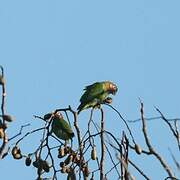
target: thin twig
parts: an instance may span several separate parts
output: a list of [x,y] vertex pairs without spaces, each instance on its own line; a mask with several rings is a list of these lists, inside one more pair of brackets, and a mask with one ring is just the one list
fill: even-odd
[[145,175],[143,171],[134,163],[129,159],[128,158],[128,162],[141,174],[146,180],[150,180],[149,176],[148,178],[147,175]]
[[168,122],[164,115],[162,113],[159,109],[155,107],[156,111],[160,113],[161,117],[167,124],[175,137],[177,136],[175,131],[172,126],[170,122]]
[[177,119],[175,122],[174,120],[175,131],[177,135],[177,140],[179,151],[180,149],[180,136],[178,124],[178,123]]
[[126,162],[125,163],[124,158],[119,157],[117,153],[116,157],[122,164],[126,171],[128,176],[128,179],[133,180],[134,180],[134,177],[130,174],[132,173],[129,173]]
[[[92,108],[89,121],[88,122],[88,130],[87,130],[89,137],[91,137],[91,133],[90,129],[91,125],[90,127],[92,121],[94,120],[92,120],[94,108]],[[91,138],[89,140],[91,147],[95,146],[94,145],[94,140],[95,139]],[[91,142],[91,140],[92,140],[92,141]]]
[[[160,116],[156,116],[158,117],[154,117],[146,118],[147,121],[155,120],[163,118]],[[130,120],[126,120],[130,123],[134,123],[142,121],[141,120],[141,118],[137,118],[139,119]],[[170,122],[173,121],[180,121],[180,118],[170,118],[166,120]]]
[[19,133],[10,138],[9,137],[9,141],[10,141],[17,137],[21,135],[24,128],[31,125],[30,124],[29,122],[28,124],[22,125],[20,129]]
[[[65,109],[68,110],[73,113],[74,119],[74,126],[76,130],[78,140],[80,155],[80,167],[79,176],[79,180],[81,177],[81,165],[84,160],[83,153],[83,144],[81,140],[81,133],[78,125],[77,116],[77,112],[73,111],[69,105],[69,108]],[[85,178],[85,174],[83,173],[84,178]]]
[[25,135],[16,142],[16,145],[26,137],[38,131],[46,129],[44,128],[46,127],[42,127],[37,129],[36,129],[26,133]]
[[[110,168],[110,170],[106,172],[105,176],[107,176],[114,168],[118,168],[117,167],[120,163],[120,161],[115,164],[114,165],[114,166]],[[119,180],[121,178],[120,174],[119,176]]]
[[131,137],[134,144],[136,144],[135,141],[134,137],[133,136],[130,128],[126,121],[122,116],[119,111],[112,106],[113,105],[107,104],[106,105],[112,108],[119,116],[123,121],[127,128]]
[[[113,165],[113,170],[115,168],[116,171],[118,175],[119,180],[121,176],[119,173],[117,166],[120,162],[119,161],[117,165],[117,162],[115,165],[115,163],[112,156],[110,151],[106,144],[105,145],[106,149],[109,156],[111,160]],[[106,173],[105,175],[106,177],[108,173]],[[112,171],[112,167],[111,170],[108,172]]]
[[170,148],[168,148],[169,151],[174,162],[178,170],[180,171],[180,164],[176,159]]
[[[129,152],[128,154],[129,148],[128,150],[129,145],[128,147],[129,142],[123,130],[122,140],[121,143],[124,150],[124,153],[122,154],[123,156],[122,157],[124,160],[127,166],[127,170],[128,168],[128,156]],[[126,170],[125,168],[124,171],[124,175],[123,176],[125,180],[126,180],[130,179],[127,177],[129,176],[127,171]]]
[[[173,127],[171,123],[167,120],[163,114],[159,109],[155,107],[156,111],[161,115],[161,117],[164,121],[169,127],[171,132],[172,132],[174,136],[177,141],[179,150],[180,150],[180,142],[179,137],[180,139],[179,135],[178,130],[176,125],[178,124],[175,125],[175,130]],[[175,122],[177,122],[176,120]]]
[[104,176],[104,167],[105,153],[105,147],[104,132],[104,128],[105,130],[104,123],[104,113],[102,108],[100,108],[101,112],[101,132],[100,136],[101,142],[101,153],[100,168],[100,180],[103,180]]
[[[148,180],[151,179],[146,176],[148,175],[144,175],[146,174],[138,167],[137,168],[137,164],[136,166],[128,157],[128,162],[143,176]],[[114,150],[119,152],[121,150],[118,148],[114,146],[116,145],[112,145],[114,144],[108,142],[108,143]],[[142,150],[142,153],[148,154],[149,156],[150,153],[146,151]],[[129,144],[129,147],[133,149],[135,148]]]

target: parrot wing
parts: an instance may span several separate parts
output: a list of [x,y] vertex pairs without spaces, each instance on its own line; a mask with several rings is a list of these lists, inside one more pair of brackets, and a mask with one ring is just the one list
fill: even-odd
[[67,121],[66,121],[63,119],[61,119],[60,122],[61,126],[60,124],[62,131],[63,131],[67,133],[72,134],[73,132],[70,126]]
[[74,134],[70,126],[64,119],[60,118],[55,118],[52,123],[52,130],[55,134],[55,135],[61,139],[65,139],[63,140],[69,139],[75,136],[74,135]]
[[95,99],[96,98],[98,98],[98,96],[104,93],[103,84],[98,82],[95,83],[91,85],[85,87],[87,88],[84,89],[85,91],[81,98],[80,97],[80,102],[83,104],[87,103]]

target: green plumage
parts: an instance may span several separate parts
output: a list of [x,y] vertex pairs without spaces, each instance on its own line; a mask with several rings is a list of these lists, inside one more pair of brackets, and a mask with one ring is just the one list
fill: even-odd
[[69,124],[68,123],[68,122],[63,119],[62,115],[56,114],[55,114],[52,121],[52,131],[59,139],[66,140],[72,139],[74,136],[74,134]]
[[78,108],[77,107],[78,113],[83,110],[92,107],[94,107],[103,103],[104,103],[105,99],[111,94],[115,94],[117,91],[117,86],[111,82],[109,81],[105,81],[101,82],[97,82],[91,85],[85,87],[85,91],[81,98],[80,99],[80,104]]

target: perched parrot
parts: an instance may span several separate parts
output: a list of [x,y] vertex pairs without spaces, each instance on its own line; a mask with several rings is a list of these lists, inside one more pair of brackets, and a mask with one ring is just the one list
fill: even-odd
[[78,113],[78,114],[83,110],[91,107],[95,107],[101,104],[105,103],[107,98],[112,100],[112,98],[108,97],[111,94],[115,95],[118,89],[116,85],[113,83],[109,81],[105,81],[101,82],[97,82],[91,85],[85,87],[85,91],[83,95],[81,96],[80,100],[80,104],[78,108],[77,107]]
[[62,115],[63,114],[57,113],[55,114],[54,115],[54,116],[52,120],[52,132],[60,139],[65,140],[65,141],[73,138],[74,136],[74,134],[70,126],[67,121],[65,121]]

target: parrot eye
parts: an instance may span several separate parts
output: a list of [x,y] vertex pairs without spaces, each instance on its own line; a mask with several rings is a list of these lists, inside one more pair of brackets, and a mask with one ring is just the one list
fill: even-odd
[[117,88],[114,84],[113,88],[116,90],[117,90]]

